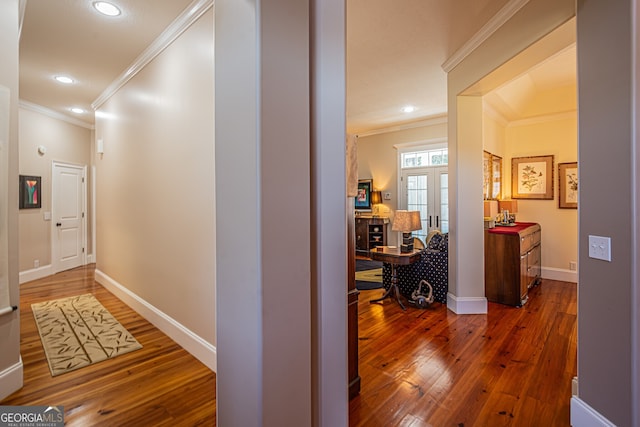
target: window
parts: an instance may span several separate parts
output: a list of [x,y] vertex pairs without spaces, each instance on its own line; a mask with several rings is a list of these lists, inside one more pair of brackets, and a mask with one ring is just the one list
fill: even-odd
[[448,152],[447,148],[441,148],[437,149],[401,153],[401,169],[432,166],[448,165]]

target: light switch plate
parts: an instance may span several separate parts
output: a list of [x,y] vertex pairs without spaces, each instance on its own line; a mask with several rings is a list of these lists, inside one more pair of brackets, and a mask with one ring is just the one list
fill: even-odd
[[589,243],[589,257],[606,261],[611,262],[611,238],[609,237],[596,236],[588,235]]

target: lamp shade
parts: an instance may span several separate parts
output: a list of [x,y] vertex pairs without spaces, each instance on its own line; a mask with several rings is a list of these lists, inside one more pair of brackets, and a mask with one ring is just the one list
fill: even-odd
[[420,216],[420,212],[418,211],[397,210],[395,213],[392,225],[392,231],[397,231],[405,233],[422,229],[421,221]]
[[511,213],[517,213],[517,201],[515,200],[502,200],[500,201],[499,202],[499,210],[502,211],[506,210]]
[[495,218],[499,212],[498,207],[498,201],[496,200],[485,200],[484,203],[484,217],[488,217]]
[[375,205],[376,204],[381,204],[382,202],[382,196],[381,191],[373,191],[371,194],[371,203]]

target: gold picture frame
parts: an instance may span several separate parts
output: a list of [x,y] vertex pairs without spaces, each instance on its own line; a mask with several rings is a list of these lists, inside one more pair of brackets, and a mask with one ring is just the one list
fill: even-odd
[[567,162],[558,164],[559,195],[558,200],[558,207],[561,209],[578,209],[578,162]]
[[554,177],[554,155],[546,155],[544,156],[536,156],[512,158],[511,172],[512,178],[511,182],[512,186],[512,198],[517,199],[550,200],[554,199]]
[[485,200],[497,200],[501,198],[502,192],[502,158],[487,151],[483,151],[483,196]]

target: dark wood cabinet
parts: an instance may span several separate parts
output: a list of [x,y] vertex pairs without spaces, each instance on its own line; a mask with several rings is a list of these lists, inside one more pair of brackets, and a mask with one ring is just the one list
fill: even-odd
[[378,246],[387,246],[387,225],[390,219],[382,217],[358,216],[355,219],[355,244],[356,254],[366,256],[368,257],[370,250]]
[[513,227],[496,227],[492,229],[485,230],[485,293],[488,300],[509,305],[518,306],[525,304],[528,298],[528,289],[538,283],[541,273],[541,228],[539,224],[533,223],[518,223]]

